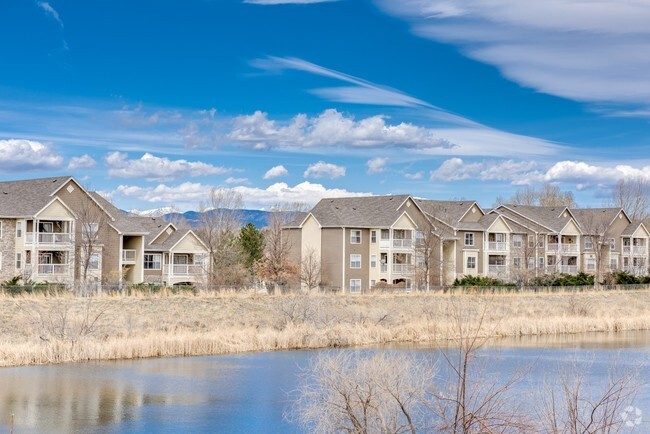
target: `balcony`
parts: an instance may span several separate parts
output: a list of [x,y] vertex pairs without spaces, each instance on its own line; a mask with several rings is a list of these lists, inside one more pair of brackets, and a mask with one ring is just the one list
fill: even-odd
[[27,232],[25,235],[25,244],[37,244],[42,245],[61,246],[70,245],[74,242],[74,237],[72,233],[49,233],[39,232],[35,233],[31,232]]
[[579,271],[577,265],[560,265],[556,267],[560,273],[569,274],[575,274]]
[[204,269],[202,265],[186,264],[173,264],[172,267],[172,274],[175,276],[191,276],[200,275],[204,273]]
[[38,275],[68,275],[70,269],[69,264],[38,264]]
[[648,271],[648,267],[646,266],[626,266],[628,267],[623,267],[623,271],[627,272],[635,276],[643,276],[647,275]]
[[573,243],[571,244],[565,243],[561,244],[555,243],[547,243],[547,251],[550,252],[573,253],[578,254],[578,244]]
[[396,263],[392,264],[392,270],[394,274],[411,274],[413,271],[413,265],[411,264],[394,264]]
[[644,256],[647,254],[647,250],[646,246],[623,246],[623,254],[631,254],[635,255]]
[[388,271],[388,264],[382,263],[380,268],[380,272],[383,273],[387,273]]
[[122,254],[122,262],[125,264],[134,264],[136,261],[136,250],[134,249],[123,249]]
[[499,276],[505,276],[507,273],[507,266],[505,265],[488,265],[488,272],[490,275]]
[[494,251],[503,252],[508,250],[508,244],[505,242],[497,242],[489,241],[488,243],[487,250],[490,251]]
[[392,244],[393,248],[402,249],[409,249],[413,247],[413,240],[409,238],[410,239],[393,239],[393,240]]

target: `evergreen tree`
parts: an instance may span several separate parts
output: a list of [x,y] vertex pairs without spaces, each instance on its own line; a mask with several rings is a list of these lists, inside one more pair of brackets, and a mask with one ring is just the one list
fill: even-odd
[[249,223],[240,229],[239,242],[241,247],[244,265],[247,269],[252,270],[255,263],[262,258],[264,249],[264,240],[263,233],[255,227],[252,223]]

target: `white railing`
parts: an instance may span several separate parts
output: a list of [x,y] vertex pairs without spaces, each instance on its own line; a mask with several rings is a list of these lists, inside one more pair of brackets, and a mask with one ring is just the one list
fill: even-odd
[[576,274],[579,268],[575,265],[560,265],[559,267],[558,265],[558,269],[561,273],[570,274]]
[[408,274],[413,272],[413,265],[411,264],[394,264],[396,263],[392,264],[392,269],[393,273],[398,274]]
[[506,251],[507,249],[507,243],[505,242],[495,242],[489,241],[488,244],[488,250],[491,251]]
[[633,275],[638,276],[643,276],[648,274],[648,267],[646,266],[630,266],[626,267],[623,267],[623,271],[625,271]]
[[25,235],[25,242],[29,244],[33,244],[37,239],[39,244],[61,245],[66,244],[71,244],[73,241],[73,233],[40,233],[26,232]]
[[562,253],[577,253],[578,251],[578,245],[576,244],[572,244],[568,243],[564,244],[564,243],[560,245]]
[[382,263],[380,268],[380,272],[383,273],[387,273],[388,271],[388,264]]
[[636,255],[645,255],[647,254],[647,250],[646,246],[633,246],[632,251],[633,254]]
[[393,247],[396,248],[412,248],[413,246],[413,240],[411,239],[393,239]]
[[173,275],[198,275],[203,274],[204,271],[202,265],[184,264],[174,264],[172,267]]
[[559,244],[555,243],[548,243],[547,246],[547,251],[551,252],[555,252],[559,251]]
[[505,275],[507,272],[507,266],[505,265],[488,265],[488,273],[491,275]]
[[135,263],[136,261],[136,250],[134,249],[124,249],[122,252],[122,262],[125,263]]
[[69,264],[38,264],[38,275],[63,275],[68,274],[69,268]]
[[391,244],[389,239],[381,239],[380,242],[380,248],[384,249],[388,249],[389,248]]

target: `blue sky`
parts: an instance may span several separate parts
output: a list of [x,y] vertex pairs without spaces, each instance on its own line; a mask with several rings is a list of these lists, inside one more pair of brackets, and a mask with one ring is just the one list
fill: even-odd
[[520,187],[551,182],[574,192],[580,205],[600,207],[619,178],[650,177],[650,27],[650,5],[643,0],[586,2],[578,0],[521,1],[517,0],[250,0],[52,1],[8,0],[0,5],[0,167],[0,181],[69,174],[104,194],[123,209],[147,209],[173,205],[180,210],[197,209],[213,187],[240,191],[248,208],[269,208],[275,204],[297,201],[313,204],[322,197],[368,194],[406,193],[436,199],[469,198],[489,207],[497,195],[508,197]]

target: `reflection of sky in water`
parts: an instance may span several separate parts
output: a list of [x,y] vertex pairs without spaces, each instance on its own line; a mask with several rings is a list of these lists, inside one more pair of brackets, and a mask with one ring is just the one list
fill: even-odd
[[[93,363],[0,369],[0,431],[7,431],[10,415],[14,412],[16,433],[41,432],[294,432],[298,429],[282,419],[288,402],[287,394],[297,386],[296,375],[316,351],[294,351],[223,356]],[[500,340],[481,351],[480,364],[484,369],[485,378],[503,381],[510,374],[522,369],[530,369],[530,374],[512,391],[520,400],[534,399],[533,392],[558,382],[558,373],[575,364],[579,370],[586,371],[585,386],[592,389],[605,384],[614,365],[619,373],[642,366],[639,379],[650,378],[649,360],[650,332],[629,332],[615,335],[601,334]],[[647,385],[641,385],[636,403],[644,412],[645,419],[650,418],[650,391]],[[393,346],[390,351],[410,351],[429,355],[431,350],[420,346]],[[377,349],[343,350],[344,351],[381,351]],[[440,368],[439,375],[444,375],[444,369]]]

